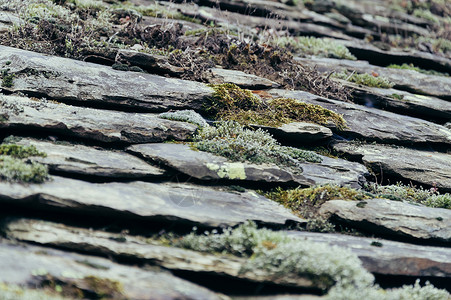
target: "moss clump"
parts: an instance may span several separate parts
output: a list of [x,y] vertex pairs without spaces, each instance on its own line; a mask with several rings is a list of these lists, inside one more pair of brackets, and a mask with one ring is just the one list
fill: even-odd
[[0,282],[0,300],[15,300],[19,299],[34,300],[43,300],[41,299],[50,300],[68,300],[74,298],[68,298],[60,296],[56,292],[52,292],[47,290],[43,290],[31,289],[14,285],[5,284]]
[[265,229],[260,229],[252,222],[248,222],[234,229],[227,229],[221,234],[214,232],[198,235],[192,233],[174,242],[175,246],[181,247],[198,251],[228,254],[249,258],[241,269],[242,273],[251,272],[255,269],[265,271],[270,277],[281,278],[288,276],[308,277],[325,290],[336,284],[359,286],[370,285],[374,277],[362,267],[359,258],[347,250],[318,243],[291,238],[285,234]]
[[92,276],[84,277],[83,281],[88,285],[88,289],[94,291],[99,299],[120,299],[124,296],[122,295],[123,288],[120,282],[111,280],[109,279]]
[[390,97],[396,100],[402,100],[404,99],[404,95],[394,94],[396,93],[392,94],[391,93]]
[[297,54],[304,55],[312,55],[322,57],[336,58],[340,58],[352,60],[356,60],[356,57],[350,53],[349,49],[343,45],[333,40],[325,38],[307,37],[281,37],[276,39],[273,43],[280,47],[287,48],[291,51]]
[[260,129],[254,131],[252,130],[243,128],[240,124],[232,121],[218,123],[217,127],[210,126],[202,128],[200,132],[194,137],[193,147],[199,150],[213,153],[217,155],[223,156],[233,161],[237,161],[242,162],[247,161],[258,164],[269,163],[291,167],[294,171],[302,171],[300,163],[305,161],[314,162],[321,162],[322,158],[313,152],[299,149],[292,147],[281,146],[270,134]]
[[162,113],[157,116],[160,118],[186,122],[191,123],[196,125],[200,128],[208,126],[208,124],[202,116],[194,111],[195,110],[180,110],[182,111],[168,112]]
[[8,181],[19,182],[42,183],[48,178],[48,168],[42,164],[34,162],[30,163],[25,162],[24,160],[8,156],[0,155],[0,180],[4,180]]
[[323,185],[307,188],[299,188],[286,190],[278,188],[271,192],[265,194],[265,196],[275,201],[280,203],[298,213],[301,217],[313,219],[316,218],[317,213],[316,213],[322,204],[330,200],[340,199],[343,200],[362,200],[371,198],[369,194],[346,186],[342,187],[335,185]]
[[21,158],[19,159],[26,158],[32,156],[37,156],[46,157],[46,153],[38,151],[36,147],[32,145],[30,146],[25,146],[14,144],[1,144],[0,147],[0,155],[7,155],[16,158]]
[[354,83],[371,87],[384,88],[390,88],[394,86],[394,84],[386,79],[382,77],[378,76],[375,76],[365,73],[362,74],[354,73],[349,74],[345,72],[340,72],[342,73],[335,73],[331,75],[334,77],[340,79],[346,80]]
[[337,285],[333,287],[325,298],[327,300],[359,300],[363,299],[368,300],[391,300],[395,299],[424,300],[450,300],[450,294],[445,290],[441,290],[436,288],[428,282],[423,287],[419,284],[420,280],[418,279],[414,285],[406,285],[400,288],[385,290],[377,286],[371,286],[359,289],[354,289],[356,288]]
[[256,96],[249,90],[242,89],[233,84],[222,84],[218,85],[210,85],[215,91],[206,110],[219,120],[232,120],[248,126],[251,124],[277,127],[283,124],[299,121],[303,121],[310,122],[322,125],[329,125],[334,124],[340,131],[346,127],[346,123],[341,115],[318,105],[310,104],[289,98],[277,98],[265,102]]
[[442,194],[439,193],[436,188],[427,189],[423,189],[422,187],[409,186],[398,183],[394,185],[388,185],[384,186],[373,183],[369,183],[364,186],[365,190],[366,190],[374,195],[374,197],[384,198],[397,201],[405,201],[422,204],[431,207],[451,209],[451,194],[448,193]]
[[440,72],[433,70],[425,70],[415,66],[413,64],[409,64],[405,63],[401,65],[393,64],[391,64],[387,66],[388,68],[399,69],[413,70],[423,74],[439,76],[449,76],[449,74]]
[[1,71],[2,81],[2,87],[10,88],[14,86],[13,80],[15,76],[14,74],[9,74],[9,69],[5,69]]

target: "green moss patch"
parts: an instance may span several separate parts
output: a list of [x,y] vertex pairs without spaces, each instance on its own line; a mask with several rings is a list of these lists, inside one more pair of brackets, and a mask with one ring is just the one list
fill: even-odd
[[361,85],[370,86],[368,87],[386,88],[390,88],[394,86],[394,84],[388,80],[384,78],[379,76],[375,76],[365,73],[362,74],[354,73],[349,74],[345,72],[340,72],[342,73],[336,73],[332,74],[332,77],[345,80]]
[[428,70],[422,69],[411,64],[409,64],[405,63],[401,65],[393,64],[388,65],[387,68],[400,69],[413,70],[423,74],[439,76],[449,76],[449,74],[440,72],[433,70]]
[[287,190],[279,188],[271,192],[265,194],[265,196],[275,201],[280,203],[298,213],[301,217],[308,218],[316,218],[317,211],[322,204],[330,200],[352,200],[356,201],[371,198],[371,195],[363,191],[354,189],[349,187],[341,187],[337,185],[323,185],[307,188],[299,188]]
[[298,121],[310,122],[322,125],[329,125],[333,124],[340,130],[346,128],[346,123],[341,115],[318,105],[305,103],[294,99],[286,98],[278,98],[266,101],[263,101],[248,90],[242,89],[233,84],[227,83],[228,84],[210,85],[215,91],[206,112],[211,114],[218,119],[223,120],[232,120],[247,125],[251,124],[278,127],[280,125]]
[[38,151],[35,146],[25,146],[13,144],[0,144],[0,181],[2,180],[14,182],[19,182],[42,183],[48,178],[48,167],[39,163],[26,161],[26,158],[33,156],[38,156],[45,157],[46,153]]
[[36,147],[32,145],[33,146],[25,146],[14,144],[0,144],[0,155],[7,155],[16,158],[21,158],[19,159],[26,158],[32,156],[37,156],[46,157],[46,153],[38,151]]
[[264,271],[271,278],[282,278],[286,276],[295,277],[308,277],[325,291],[335,284],[357,286],[370,285],[374,277],[363,268],[359,259],[353,254],[347,250],[304,240],[296,240],[282,233],[264,229],[258,229],[255,223],[249,222],[234,229],[226,229],[221,235],[215,231],[201,235],[193,233],[173,242],[175,246],[205,252],[228,254],[248,258],[246,262],[241,269],[242,273],[251,272],[258,270]]
[[347,47],[331,39],[324,38],[308,37],[282,37],[274,39],[273,43],[281,47],[287,48],[294,53],[305,56],[306,55],[312,55],[320,57],[339,58],[352,60],[356,60],[355,56],[351,54]]
[[301,172],[302,170],[300,163],[305,161],[314,162],[321,162],[322,158],[313,152],[280,145],[270,134],[260,129],[255,130],[246,129],[238,123],[231,121],[219,123],[217,127],[210,126],[202,128],[194,138],[193,147],[198,150],[208,152],[225,157],[232,161],[244,162],[246,161],[258,164],[267,163],[271,163],[292,168],[295,171]]
[[451,193],[440,194],[436,188],[426,189],[420,187],[416,187],[412,185],[404,185],[400,183],[393,185],[386,185],[384,186],[373,183],[365,184],[365,189],[376,197],[388,199],[398,201],[406,201],[414,203],[419,203],[430,207],[451,209]]
[[0,156],[0,180],[3,180],[15,182],[20,182],[41,183],[45,181],[48,177],[48,168],[42,164],[34,162],[30,163],[24,161],[24,160],[8,156]]

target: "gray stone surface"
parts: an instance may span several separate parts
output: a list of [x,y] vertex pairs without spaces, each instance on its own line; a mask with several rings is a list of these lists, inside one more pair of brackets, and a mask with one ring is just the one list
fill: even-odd
[[50,56],[9,47],[0,46],[0,64],[7,61],[11,61],[9,67],[11,73],[16,75],[13,81],[14,85],[7,90],[15,92],[38,94],[54,100],[63,101],[83,101],[88,103],[92,102],[138,108],[159,112],[171,109],[200,109],[206,97],[212,94],[213,90],[207,86],[197,82],[174,79],[148,74],[132,72],[127,72],[114,70],[110,67],[65,58]]
[[206,152],[192,150],[188,144],[164,144],[143,144],[130,146],[127,150],[133,153],[140,155],[149,160],[174,169],[180,172],[195,178],[203,180],[230,180],[260,182],[297,183],[305,185],[310,185],[314,183],[299,174],[294,174],[275,165],[263,164],[259,165],[243,162],[231,162],[227,158],[219,156]]
[[435,186],[446,192],[451,192],[451,155],[449,154],[431,151],[423,151],[386,145],[372,144],[363,144],[359,145],[344,143],[337,143],[332,146],[336,151],[345,153],[357,158],[374,171],[378,173],[382,172],[383,176],[395,177],[429,186]]
[[451,131],[443,126],[430,122],[416,118],[400,115],[393,113],[363,106],[351,103],[347,103],[340,101],[327,99],[302,91],[272,90],[269,92],[275,97],[294,98],[306,103],[317,104],[336,112],[342,114],[347,123],[348,128],[341,132],[336,133],[347,135],[358,138],[387,143],[401,144],[424,143],[438,143],[451,145]]
[[297,183],[306,186],[321,184],[333,183],[341,185],[348,184],[357,187],[359,181],[363,179],[363,175],[367,173],[366,169],[363,165],[339,159],[334,159],[322,156],[323,161],[320,163],[314,163],[304,162],[299,164],[303,169],[302,173],[297,174],[286,168],[280,168],[274,165],[268,165],[264,164],[260,165],[237,162],[230,162],[225,158],[210,153],[192,150],[189,145],[177,144],[142,144],[130,146],[128,150],[160,164],[176,169],[180,172],[198,179],[205,180],[216,180],[223,179],[247,181],[262,182]]
[[224,69],[218,68],[211,68],[203,75],[208,81],[209,83],[214,84],[233,83],[242,88],[251,89],[262,89],[275,88],[280,86],[279,84],[270,80],[252,74],[248,74],[244,72],[235,70]]
[[61,134],[104,142],[120,142],[133,143],[160,142],[168,139],[183,140],[189,139],[198,127],[192,124],[162,119],[153,114],[143,114],[123,112],[77,107],[48,101],[34,100],[24,97],[0,95],[0,107],[7,120],[0,122],[0,128],[7,129],[30,129],[50,131],[55,134]]
[[451,99],[451,90],[450,77],[423,74],[413,70],[387,68],[371,65],[365,61],[340,60],[327,58],[311,58],[313,59],[298,58],[297,60],[303,64],[317,67],[319,71],[328,72],[334,70],[338,72],[345,70],[352,72],[354,70],[360,73],[366,73],[370,74],[374,72],[394,83],[394,88],[443,98]]
[[302,145],[315,143],[319,143],[323,142],[332,136],[332,131],[328,128],[317,124],[304,122],[292,122],[294,123],[285,124],[277,128],[264,126],[254,126],[260,128],[261,128],[267,131],[273,135],[277,139],[282,142],[291,144]]
[[123,63],[127,63],[132,66],[136,66],[140,67],[145,70],[151,70],[154,72],[160,72],[168,74],[175,76],[179,76],[185,72],[184,68],[174,66],[169,63],[168,58],[162,55],[152,54],[145,53],[131,50],[122,49],[118,51],[116,57],[116,61]]
[[365,268],[370,272],[374,274],[402,276],[423,277],[435,277],[442,278],[451,277],[451,248],[417,245],[393,241],[377,238],[370,238],[339,234],[295,231],[287,232],[290,236],[315,242],[321,243],[325,243],[349,249],[360,258]]
[[105,232],[72,227],[61,224],[34,220],[21,219],[7,223],[4,228],[9,238],[54,247],[62,248],[72,251],[87,251],[91,254],[106,256],[118,259],[131,257],[143,263],[148,263],[174,271],[197,272],[199,276],[209,277],[213,274],[222,277],[233,277],[248,281],[264,283],[271,282],[281,285],[313,288],[318,287],[308,276],[274,276],[262,270],[254,270],[250,272],[241,272],[241,267],[246,263],[246,259],[229,255],[216,255],[162,245],[156,241],[134,236],[127,236]]
[[28,159],[42,163],[48,166],[51,171],[63,172],[71,174],[106,177],[111,178],[125,178],[134,179],[154,177],[160,177],[165,175],[165,171],[155,166],[153,166],[134,156],[121,151],[106,150],[102,150],[82,145],[71,144],[67,143],[61,144],[27,138],[24,138],[15,144],[26,146],[35,146],[38,150],[47,154],[46,157],[35,156]]
[[400,238],[411,238],[418,239],[426,243],[442,242],[450,246],[451,238],[451,210],[438,208],[433,208],[396,201],[378,198],[356,202],[357,201],[333,200],[329,201],[323,204],[319,211],[320,215],[327,217],[332,217],[339,222],[350,224],[354,227],[379,234],[385,234]]
[[103,216],[132,219],[144,221],[163,221],[184,224],[188,226],[200,225],[212,227],[227,226],[234,226],[249,220],[254,220],[262,223],[283,225],[287,222],[303,223],[304,221],[296,216],[280,205],[268,199],[253,192],[233,193],[211,188],[182,183],[150,183],[137,181],[128,183],[108,183],[98,184],[63,178],[56,176],[44,184],[34,185],[0,182],[0,202],[3,207],[11,205],[50,211],[66,211],[83,216],[89,215],[99,217]]
[[176,277],[167,272],[144,270],[136,267],[120,265],[103,258],[76,254],[42,247],[12,243],[0,238],[0,263],[2,267],[0,274],[0,283],[20,285],[34,288],[41,287],[53,282],[60,282],[63,289],[67,286],[79,289],[89,295],[93,293],[99,297],[104,297],[101,283],[96,286],[95,282],[104,282],[104,286],[114,286],[111,282],[116,283],[120,288],[108,296],[114,299],[135,299],[139,300],[152,299],[229,299],[217,294],[202,287]]

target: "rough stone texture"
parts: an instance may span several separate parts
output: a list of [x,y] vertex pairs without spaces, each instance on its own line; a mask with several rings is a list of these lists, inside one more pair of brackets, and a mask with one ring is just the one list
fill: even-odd
[[411,63],[423,69],[432,69],[443,72],[451,73],[451,59],[429,53],[416,50],[404,51],[395,49],[387,51],[386,50],[382,50],[372,45],[366,43],[355,41],[341,41],[358,59],[367,60],[373,64],[378,64],[397,62]]
[[341,60],[324,58],[308,59],[300,58],[296,59],[303,64],[317,67],[319,71],[325,72],[329,72],[333,70],[340,72],[344,70],[355,71],[359,73],[369,73],[376,72],[380,76],[389,80],[395,84],[394,88],[409,91],[416,93],[424,94],[442,98],[451,99],[451,90],[450,77],[423,74],[413,70],[385,68],[372,65],[365,61],[361,61]]
[[319,211],[320,215],[327,217],[331,217],[340,222],[348,223],[357,228],[380,234],[385,234],[400,238],[412,238],[421,240],[426,243],[440,242],[449,245],[451,241],[451,210],[438,208],[433,208],[384,199],[371,199],[358,202],[354,201],[334,200],[329,201],[323,204]]
[[208,82],[212,84],[233,83],[242,88],[251,89],[262,89],[275,88],[281,86],[278,84],[270,80],[254,75],[245,73],[240,71],[217,68],[211,68],[204,75]]
[[182,183],[161,183],[157,184],[136,181],[128,183],[111,183],[97,184],[58,177],[52,177],[51,181],[38,185],[25,185],[14,183],[0,182],[0,204],[5,205],[12,205],[43,210],[64,211],[85,216],[89,215],[98,217],[102,216],[132,219],[146,221],[161,221],[184,224],[188,226],[200,225],[213,227],[226,226],[234,226],[249,220],[270,224],[284,224],[288,222],[305,222],[280,205],[264,197],[251,192],[234,193]]
[[[363,86],[359,86],[342,80],[341,83],[352,88],[355,97],[353,100],[355,103],[367,106],[390,111],[399,114],[407,115],[419,118],[442,123],[447,120],[451,119],[451,102],[449,101],[430,96],[420,95],[394,89],[375,88]],[[402,99],[397,99],[396,97],[402,97]]]
[[260,128],[261,128],[267,131],[272,134],[275,138],[284,143],[302,145],[308,144],[319,143],[323,142],[333,136],[331,129],[317,124],[304,122],[292,122],[294,123],[285,124],[277,128],[264,126],[254,126]]
[[128,148],[130,152],[141,155],[145,158],[165,166],[170,167],[180,172],[195,178],[203,180],[230,180],[260,182],[299,183],[305,185],[310,185],[314,183],[305,178],[301,175],[296,175],[289,171],[284,170],[275,165],[264,164],[260,165],[243,162],[230,162],[228,159],[206,152],[192,150],[189,145],[179,144],[142,144],[138,145],[134,145]]
[[451,144],[451,131],[445,127],[423,120],[363,106],[351,103],[346,103],[339,101],[326,99],[306,92],[298,91],[276,90],[269,91],[273,96],[278,97],[294,98],[307,103],[317,104],[336,112],[342,114],[347,123],[348,128],[337,134],[375,141],[398,144],[427,143],[432,143]]
[[250,272],[240,272],[241,267],[245,264],[246,259],[229,255],[225,256],[216,255],[161,245],[157,242],[142,238],[72,227],[60,224],[34,220],[22,219],[6,223],[4,228],[8,237],[22,241],[30,242],[53,247],[63,248],[73,251],[87,251],[91,254],[113,257],[118,259],[132,257],[144,263],[155,265],[174,271],[198,272],[198,276],[209,276],[214,275],[222,277],[233,277],[249,281],[262,283],[271,282],[281,285],[314,288],[319,288],[306,276],[285,276],[275,277],[267,274],[261,270],[254,270]]
[[212,292],[202,287],[176,277],[167,272],[143,270],[136,267],[120,265],[103,258],[82,255],[41,247],[11,243],[0,238],[0,263],[2,267],[0,274],[0,282],[31,287],[35,288],[47,284],[49,279],[62,282],[62,286],[69,285],[89,292],[96,291],[95,285],[91,284],[89,278],[106,279],[119,283],[122,288],[122,295],[114,295],[119,299],[123,298],[140,300],[153,299],[229,299]]
[[36,101],[22,97],[0,95],[0,105],[3,114],[7,114],[7,120],[0,123],[0,128],[9,129],[37,129],[67,135],[104,142],[120,142],[133,143],[160,142],[168,139],[183,140],[189,139],[198,127],[192,124],[162,119],[153,114],[141,114],[85,108],[50,102]]
[[362,161],[368,167],[372,169],[376,172],[381,172],[385,176],[398,178],[429,186],[435,186],[446,192],[451,192],[451,155],[449,154],[431,151],[423,151],[399,147],[375,144],[366,144],[358,145],[343,143],[337,143],[332,146],[337,151],[342,152],[357,158]]
[[360,258],[364,266],[369,272],[377,274],[386,275],[421,277],[451,277],[451,248],[436,247],[421,245],[417,245],[375,238],[369,238],[338,234],[329,234],[309,232],[291,231],[287,233],[294,237],[320,243],[325,243],[349,249]]
[[[256,32],[255,29],[270,28],[277,30],[286,30],[298,35],[310,35],[334,38],[342,40],[354,40],[347,33],[351,35],[356,31],[363,34],[355,28],[345,29],[345,34],[335,27],[342,29],[346,27],[328,17],[311,12],[307,10],[301,10],[273,1],[230,1],[221,4],[227,6],[228,10],[218,10],[214,8],[217,4],[213,1],[209,1],[212,7],[200,6],[189,4],[170,5],[180,11],[185,15],[198,18],[205,23],[215,22],[218,25],[229,30],[233,30],[245,32]],[[276,23],[274,18],[278,18]],[[329,28],[327,25],[333,25]]]
[[247,163],[235,162],[230,162],[225,158],[210,153],[191,150],[189,145],[175,144],[141,144],[129,147],[128,150],[141,155],[146,158],[170,167],[195,178],[205,180],[212,180],[225,179],[247,181],[261,182],[296,183],[308,186],[327,183],[346,184],[357,186],[367,172],[366,168],[362,165],[355,163],[339,159],[334,159],[321,156],[323,160],[321,163],[311,163],[305,162],[300,164],[303,170],[302,174],[297,174],[273,165],[259,165]]
[[123,63],[127,63],[133,66],[138,66],[145,70],[152,71],[158,73],[164,73],[169,74],[175,76],[179,76],[185,72],[184,68],[174,66],[169,63],[168,58],[162,55],[151,54],[130,50],[120,49],[116,56],[116,61],[119,61]]
[[137,179],[142,178],[159,177],[165,175],[165,171],[157,167],[153,166],[134,156],[120,151],[114,151],[100,150],[93,147],[71,144],[56,144],[51,142],[25,138],[15,144],[27,146],[34,145],[39,151],[47,153],[46,157],[41,157],[37,156],[28,158],[31,160],[42,163],[49,166],[49,170],[72,174],[113,178],[132,178]]
[[214,91],[206,85],[196,82],[167,78],[149,74],[130,72],[118,71],[106,66],[36,53],[9,47],[0,46],[0,63],[11,61],[10,72],[16,74],[13,87],[7,89],[14,92],[37,94],[59,101],[84,101],[138,108],[142,108],[151,111],[159,112],[171,109],[200,109],[206,97]]

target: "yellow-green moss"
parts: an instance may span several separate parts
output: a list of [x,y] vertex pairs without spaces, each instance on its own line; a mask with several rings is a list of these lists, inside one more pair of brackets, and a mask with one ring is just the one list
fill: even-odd
[[335,185],[324,185],[322,186],[318,186],[307,188],[299,188],[287,190],[280,188],[278,188],[271,192],[265,194],[265,196],[291,209],[296,212],[301,216],[305,218],[312,218],[316,216],[316,212],[322,204],[330,200],[340,199],[343,200],[359,200],[372,198],[367,193],[348,187],[342,187]]
[[105,278],[101,278],[93,276],[84,277],[83,281],[87,284],[89,289],[95,292],[98,298],[103,299],[114,299],[123,298],[123,293],[122,295],[123,289],[122,285],[120,282]]
[[23,159],[21,158],[26,158],[32,156],[37,156],[46,157],[46,153],[38,151],[36,147],[32,145],[30,146],[25,146],[14,144],[1,144],[0,147],[0,155],[7,155],[13,157]]
[[322,125],[328,125],[335,124],[338,130],[342,130],[346,127],[346,123],[341,115],[318,105],[305,103],[295,99],[287,98],[278,98],[267,101],[262,101],[249,90],[239,88],[236,84],[226,83],[228,84],[210,85],[215,91],[210,101],[210,105],[206,110],[219,120],[232,120],[244,125],[252,124],[277,127],[283,124],[299,121],[303,121],[310,122]]
[[332,74],[333,77],[349,81],[354,83],[371,87],[386,88],[390,88],[394,86],[394,84],[388,80],[380,76],[374,76],[370,74],[365,73],[361,74],[355,73],[349,74],[345,72],[341,72],[343,73],[336,73]]

